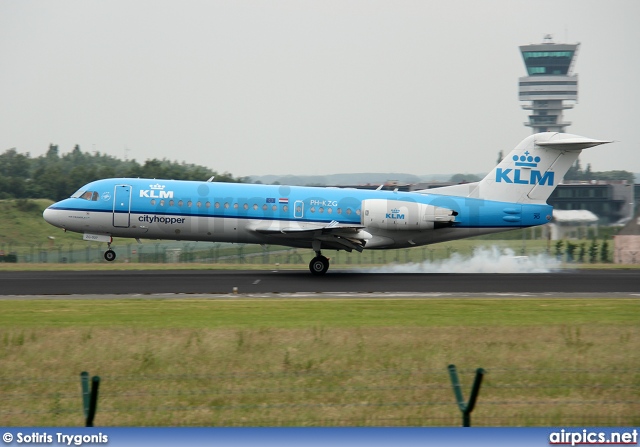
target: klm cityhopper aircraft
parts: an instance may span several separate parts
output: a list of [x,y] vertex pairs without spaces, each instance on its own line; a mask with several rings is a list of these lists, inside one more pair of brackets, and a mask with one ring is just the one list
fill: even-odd
[[107,261],[113,261],[117,256],[111,247],[112,237],[266,244],[272,244],[314,249],[316,255],[308,265],[313,275],[325,274],[329,267],[329,260],[320,250],[351,250],[404,248],[544,224],[552,220],[552,207],[545,202],[583,149],[611,142],[591,139],[574,135],[548,132],[531,135],[525,139],[481,181],[413,192],[227,183],[149,179],[122,178],[99,180],[82,187],[69,198],[53,204],[43,212],[44,220],[55,226],[83,234],[84,240],[106,242],[109,247],[104,256]]

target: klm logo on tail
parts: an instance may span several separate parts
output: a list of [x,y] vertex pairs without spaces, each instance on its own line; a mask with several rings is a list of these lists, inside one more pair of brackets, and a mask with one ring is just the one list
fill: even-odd
[[541,160],[539,156],[533,157],[527,150],[522,156],[514,155],[513,158],[517,167],[525,167],[530,169],[508,168],[509,169],[496,168],[496,176],[495,181],[499,183],[503,182],[513,184],[528,184],[533,185],[537,184],[544,185],[553,186],[554,182],[554,172],[549,171],[542,173],[538,170],[530,168],[536,168]]

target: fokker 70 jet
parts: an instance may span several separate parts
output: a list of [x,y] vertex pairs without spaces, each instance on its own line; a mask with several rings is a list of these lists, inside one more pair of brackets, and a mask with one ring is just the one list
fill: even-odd
[[327,273],[330,260],[322,254],[322,249],[355,251],[412,247],[548,223],[552,218],[552,207],[545,202],[583,149],[609,142],[569,134],[546,132],[528,136],[481,181],[411,192],[325,187],[310,187],[130,178],[118,178],[98,180],[85,185],[69,198],[51,205],[43,213],[44,219],[52,225],[81,234],[86,241],[107,242],[108,248],[103,257],[112,262],[117,254],[111,249],[112,237],[285,245],[312,249],[316,254],[308,266],[315,275]]

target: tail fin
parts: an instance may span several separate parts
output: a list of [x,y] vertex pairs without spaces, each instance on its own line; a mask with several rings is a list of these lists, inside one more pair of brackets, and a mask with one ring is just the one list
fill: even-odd
[[511,152],[469,193],[469,197],[474,197],[497,201],[527,203],[545,203],[548,198],[578,157],[582,149],[612,142],[591,139],[575,135],[550,132],[533,134],[525,139]]

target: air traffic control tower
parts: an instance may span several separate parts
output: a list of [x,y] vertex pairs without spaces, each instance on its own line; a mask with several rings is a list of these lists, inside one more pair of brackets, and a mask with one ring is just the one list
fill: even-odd
[[519,78],[519,100],[530,102],[521,106],[526,110],[532,111],[526,126],[532,127],[533,133],[550,131],[555,132],[565,132],[565,128],[572,123],[563,120],[563,110],[572,108],[574,104],[567,104],[563,101],[578,101],[578,78],[572,71],[579,44],[558,44],[553,42],[551,35],[546,35],[543,43],[519,46],[529,76]]

